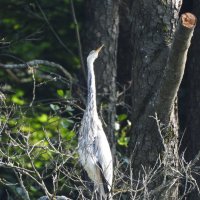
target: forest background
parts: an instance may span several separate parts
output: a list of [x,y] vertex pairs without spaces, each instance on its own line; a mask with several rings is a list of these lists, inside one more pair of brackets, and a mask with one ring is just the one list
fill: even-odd
[[[157,199],[184,198],[199,199],[199,188],[200,180],[198,176],[199,171],[200,129],[200,92],[199,88],[200,66],[199,56],[200,50],[200,31],[198,19],[195,29],[191,29],[194,34],[187,57],[187,62],[182,65],[180,76],[167,76],[169,80],[161,98],[157,97],[162,86],[163,75],[168,66],[168,60],[171,45],[174,40],[178,20],[182,13],[191,12],[198,18],[200,14],[200,1],[164,1],[133,1],[127,0],[121,1],[65,0],[51,1],[45,0],[37,1],[9,0],[0,0],[0,70],[1,108],[0,123],[1,127],[0,138],[0,199],[36,199],[44,195],[51,197],[58,195],[64,195],[72,199],[81,199],[92,197],[78,160],[77,149],[77,140],[78,130],[85,106],[87,94],[87,69],[85,60],[89,52],[103,44],[105,45],[95,65],[98,110],[109,140],[113,154],[115,167],[113,196],[117,199]],[[191,37],[184,38],[185,44],[190,44]],[[165,96],[170,96],[173,90],[173,98],[165,100]],[[174,111],[175,117],[170,119]],[[173,89],[173,84],[179,90]]]

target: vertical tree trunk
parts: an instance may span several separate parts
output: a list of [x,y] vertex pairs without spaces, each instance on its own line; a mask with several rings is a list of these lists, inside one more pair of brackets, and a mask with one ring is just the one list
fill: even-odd
[[[162,1],[151,1],[153,0],[146,1],[134,1],[132,8],[132,39],[133,53],[132,76],[133,83],[132,88],[132,93],[133,113],[132,120],[133,126],[130,147],[130,151],[135,149],[134,155],[136,156],[133,160],[136,169],[140,168],[141,163],[145,165],[154,164],[162,147],[161,140],[157,130],[156,123],[151,116],[155,116],[155,112],[159,112],[155,108],[155,104],[158,92],[161,86],[161,83],[166,65],[169,52],[169,48],[173,37],[178,16],[180,4],[180,0],[172,1],[169,3],[165,3]],[[167,110],[161,120],[167,126],[169,122],[169,118],[171,110]],[[158,117],[161,118],[162,108],[158,114]]]
[[87,33],[85,33],[84,43],[85,49],[85,58],[91,50],[96,48],[104,43],[105,46],[100,55],[95,65],[96,84],[97,90],[97,104],[100,109],[101,106],[104,119],[106,123],[106,133],[108,137],[109,141],[111,145],[112,153],[115,154],[115,143],[114,132],[115,128],[114,125],[116,113],[116,82],[117,60],[117,53],[118,29],[119,19],[118,14],[119,4],[119,0],[104,0],[100,1],[90,0],[86,0],[86,15],[85,30],[87,30]]
[[[163,176],[170,180],[169,170],[171,166],[178,167],[178,121],[177,110],[175,100],[184,72],[187,53],[195,24],[192,24],[192,30],[184,24],[191,17],[187,15],[182,16],[181,24],[177,27],[176,34],[174,35],[178,18],[178,15],[181,4],[181,0],[165,1],[140,0],[142,1],[134,1],[132,5],[132,39],[133,53],[132,76],[133,83],[132,88],[132,102],[133,106],[132,125],[132,130],[130,142],[130,153],[132,157],[132,165],[135,177],[143,166],[148,168],[154,166],[158,156],[162,154],[163,146],[167,148],[166,161],[164,166],[165,170]],[[158,199],[177,199],[178,191],[178,184],[174,184],[168,191],[163,191],[155,197]],[[156,126],[156,121],[152,117],[157,113],[161,128],[165,128],[163,132],[163,142]],[[153,187],[161,183],[158,180]],[[194,22],[196,20],[192,15]]]

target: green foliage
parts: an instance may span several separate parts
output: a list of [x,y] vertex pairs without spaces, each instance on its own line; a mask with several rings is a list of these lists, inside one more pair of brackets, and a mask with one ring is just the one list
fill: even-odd
[[[28,169],[34,171],[33,165],[37,171],[46,176],[53,171],[56,166],[54,163],[62,163],[71,154],[65,152],[73,152],[77,145],[76,135],[73,127],[75,122],[73,118],[63,117],[56,113],[52,114],[50,111],[51,109],[48,104],[46,110],[49,106],[49,112],[44,113],[37,109],[33,108],[34,112],[31,114],[29,109],[27,110],[26,104],[20,105],[18,104],[11,107],[12,101],[8,101],[8,103],[4,105],[5,107],[5,112],[2,112],[0,119],[0,123],[3,128],[1,133],[0,142],[1,147],[0,152],[0,157],[4,159],[10,158],[8,162],[12,164],[12,166],[17,166],[21,168]],[[36,182],[34,180],[27,177],[28,183],[25,182],[31,197],[34,199],[40,195],[41,197],[42,193],[38,192],[38,187],[39,186],[35,187]],[[24,93],[20,91],[17,91],[16,96],[22,97]],[[70,163],[76,162],[77,158],[77,155],[74,155],[74,161]],[[61,179],[59,183],[62,185],[65,180]],[[68,109],[67,113],[74,111]],[[71,112],[70,116],[74,114]],[[47,183],[47,187],[49,187],[48,182]],[[37,178],[37,175],[34,176]],[[49,184],[51,185],[51,181]]]
[[128,147],[129,137],[127,136],[129,129],[130,131],[131,124],[129,120],[127,118],[129,117],[125,114],[121,114],[117,116],[116,127],[117,127],[116,130],[116,134],[118,146],[119,145],[123,147]]
[[58,89],[57,92],[57,93],[60,97],[64,97],[64,91],[62,89]]
[[[77,95],[79,91],[73,88],[68,79],[58,70],[49,66],[35,66],[33,71],[27,68],[19,69],[0,70],[0,77],[2,89],[6,96],[6,103],[1,105],[0,126],[1,124],[0,147],[0,158],[7,164],[30,170],[33,177],[38,179],[37,174],[34,173],[34,167],[44,177],[44,181],[49,191],[53,192],[52,180],[59,163],[64,172],[71,168],[77,163],[78,156],[75,152],[77,145],[76,126],[80,119],[80,110],[75,107]],[[69,0],[57,1],[50,1],[46,0],[40,1],[6,0],[2,0],[0,9],[1,43],[1,53],[0,57],[1,63],[8,64],[20,64],[32,60],[48,60],[62,65],[74,77],[79,76],[80,70],[80,59],[79,59],[77,38],[75,33],[76,25],[73,20],[70,2]],[[11,166],[7,168],[1,166],[0,171],[0,180],[6,180],[9,184],[0,185],[0,199],[6,199],[8,194],[10,199],[19,199],[14,191],[9,185],[15,184],[19,182]],[[44,194],[44,192],[34,179],[24,174],[23,175],[23,180],[31,199],[36,199]],[[60,193],[69,195],[70,191],[70,185],[74,185],[73,181],[60,171],[56,174],[60,176],[58,184]],[[73,0],[79,25],[80,29],[83,17],[83,0]],[[20,185],[15,186],[21,189]]]
[[121,114],[119,115],[118,116],[117,121],[122,122],[127,119],[127,115],[125,114]]
[[65,91],[61,89],[58,89],[57,92],[58,96],[66,99],[69,99],[73,96],[71,94],[71,90],[67,90]]
[[24,91],[19,89],[15,91],[17,92],[11,96],[11,101],[16,104],[19,105],[24,105],[25,103],[25,102],[22,98],[24,95]]

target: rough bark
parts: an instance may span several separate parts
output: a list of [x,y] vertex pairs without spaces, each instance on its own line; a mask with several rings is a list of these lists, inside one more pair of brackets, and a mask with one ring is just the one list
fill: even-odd
[[136,171],[140,169],[141,164],[147,165],[151,164],[153,165],[162,147],[161,140],[157,131],[156,123],[154,121],[150,116],[154,116],[157,111],[155,108],[155,103],[159,95],[158,94],[166,65],[170,47],[174,33],[180,5],[180,1],[179,0],[164,4],[163,1],[153,1],[150,0],[146,1],[135,1],[132,6],[132,37],[133,53],[132,76],[133,83],[132,88],[132,94],[133,112],[132,121],[133,125],[130,143],[130,151],[134,151],[134,155],[133,160]]
[[109,141],[111,145],[112,153],[115,154],[115,150],[114,125],[116,113],[116,82],[117,60],[117,51],[118,29],[119,19],[118,14],[119,4],[119,0],[112,0],[114,1],[106,0],[100,1],[90,0],[86,0],[86,17],[85,30],[87,30],[87,33],[85,33],[84,41],[85,51],[85,58],[91,50],[97,48],[102,44],[106,45],[105,46],[95,64],[96,85],[97,89],[97,106],[102,108],[103,117],[106,124],[105,131],[108,137]]
[[[165,121],[168,119],[171,114],[172,108],[174,101],[182,80],[185,69],[185,65],[187,57],[187,53],[190,45],[190,43],[193,33],[194,28],[196,24],[196,17],[190,13],[186,13],[181,16],[180,21],[176,29],[176,33],[175,33],[173,41],[168,58],[166,67],[164,73],[158,94],[158,98],[156,98],[157,102],[156,103],[156,109],[159,114],[160,112],[160,118],[163,119],[167,119],[163,121]],[[162,111],[167,111],[168,113],[164,112]]]
[[[133,84],[132,87],[132,104],[133,102],[132,130],[130,142],[130,152],[132,159],[134,175],[136,176],[141,169],[141,165],[148,167],[153,167],[159,155],[162,154],[163,146],[155,121],[152,117],[157,113],[159,120],[163,124],[161,128],[165,127],[164,136],[168,146],[168,160],[166,168],[172,165],[175,167],[177,166],[178,148],[178,121],[177,110],[175,100],[184,71],[187,54],[194,27],[194,23],[190,29],[186,22],[189,18],[186,16],[187,20],[182,16],[182,20],[176,30],[176,34],[174,34],[177,23],[178,15],[181,4],[180,0],[168,1],[134,1],[132,7],[133,8],[132,15],[133,20],[132,25],[133,56],[132,75]],[[178,188],[176,184],[168,191],[160,194],[159,198],[176,199],[178,194]],[[168,173],[163,176],[168,176]]]

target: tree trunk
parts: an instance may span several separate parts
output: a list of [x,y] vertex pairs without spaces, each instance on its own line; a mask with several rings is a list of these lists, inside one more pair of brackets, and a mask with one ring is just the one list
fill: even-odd
[[[130,150],[135,150],[136,158],[133,159],[134,165],[138,165],[137,169],[142,164],[153,165],[158,156],[158,154],[162,148],[161,139],[158,133],[155,120],[150,116],[155,116],[155,112],[159,111],[154,109],[157,107],[155,103],[157,99],[163,77],[163,73],[166,67],[169,50],[175,30],[175,26],[177,21],[179,8],[178,3],[181,1],[172,1],[171,3],[165,4],[161,1],[150,1],[134,1],[132,8],[132,37],[133,53],[132,76],[133,83],[132,88],[132,93],[133,113],[132,120],[133,126],[130,144]],[[166,127],[168,125],[167,121],[162,119],[162,123],[165,123]],[[169,121],[169,110],[167,110],[167,116]],[[157,116],[160,118],[161,113]],[[138,149],[140,153],[138,154]]]
[[114,132],[115,128],[114,126],[115,122],[116,110],[116,82],[117,60],[117,53],[118,29],[119,19],[118,14],[119,4],[119,0],[115,0],[111,1],[107,0],[98,1],[92,0],[86,0],[86,20],[85,24],[87,32],[85,34],[84,46],[86,47],[84,51],[86,57],[90,51],[98,47],[103,44],[105,45],[104,49],[102,50],[101,54],[95,64],[96,85],[97,89],[97,106],[102,108],[103,117],[106,125],[105,129],[111,146],[112,153],[115,154],[116,144],[114,136]]
[[[132,159],[133,174],[137,177],[142,165],[147,169],[154,166],[160,154],[162,158],[162,151],[167,146],[167,160],[164,167],[166,168],[164,176],[168,179],[169,175],[168,169],[172,166],[176,168],[178,165],[177,161],[178,155],[178,120],[175,99],[183,76],[186,58],[194,26],[192,23],[192,29],[184,26],[184,17],[183,15],[181,24],[177,27],[176,34],[174,35],[181,3],[181,0],[165,1],[140,0],[142,1],[134,1],[132,5],[132,11],[131,16],[132,20],[132,41],[133,51],[132,74],[132,102],[133,106],[132,117],[132,132],[130,138],[130,152]],[[178,194],[178,185],[175,184],[170,190],[161,192],[153,197],[157,199],[176,199]],[[165,128],[163,132],[163,139],[159,133],[156,121],[152,116],[154,116],[157,112],[159,123],[161,129]],[[157,180],[152,187],[158,186],[160,180]]]

